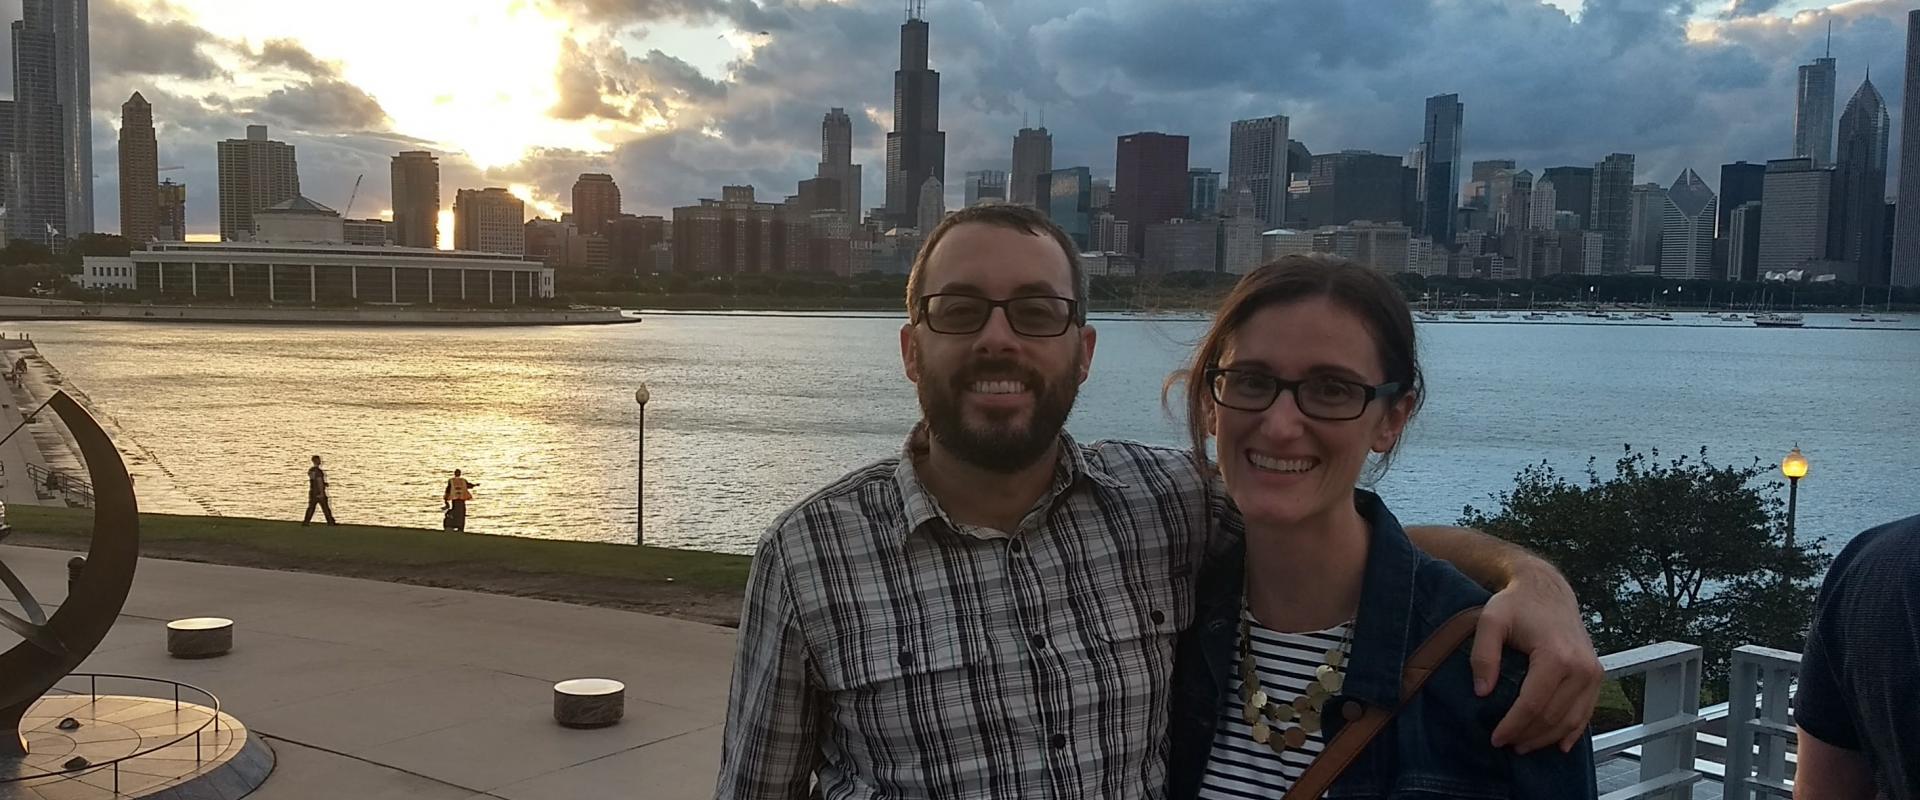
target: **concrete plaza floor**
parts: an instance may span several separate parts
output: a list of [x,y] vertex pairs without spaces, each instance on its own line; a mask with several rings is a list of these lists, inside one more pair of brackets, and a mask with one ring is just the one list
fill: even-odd
[[[269,740],[279,760],[274,774],[251,798],[278,800],[321,798],[504,798],[508,800],[633,797],[673,800],[711,796],[735,638],[729,629],[621,611],[380,582],[143,558],[120,622],[81,670],[167,678],[199,686],[219,696],[224,708]],[[561,728],[551,718],[551,686],[559,680],[587,676],[615,678],[627,685],[626,719],[611,728],[580,731]],[[222,616],[235,620],[235,648],[228,656],[207,660],[175,660],[165,654],[165,621],[190,616]],[[46,606],[63,597],[68,552],[0,545],[0,556]],[[101,691],[142,695],[139,686],[102,682]]]

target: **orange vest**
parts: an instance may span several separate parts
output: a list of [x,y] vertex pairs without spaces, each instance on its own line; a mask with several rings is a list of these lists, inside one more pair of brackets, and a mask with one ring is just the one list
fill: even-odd
[[468,483],[463,477],[454,477],[449,480],[444,498],[451,501],[469,501],[473,499]]

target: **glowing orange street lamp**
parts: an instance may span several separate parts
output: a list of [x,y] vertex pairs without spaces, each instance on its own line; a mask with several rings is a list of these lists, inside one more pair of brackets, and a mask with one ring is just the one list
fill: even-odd
[[1780,467],[1784,476],[1788,478],[1790,485],[1789,506],[1786,533],[1786,546],[1790,548],[1794,545],[1795,531],[1795,520],[1797,508],[1797,486],[1800,479],[1806,476],[1809,466],[1808,462],[1796,445],[1782,461]]

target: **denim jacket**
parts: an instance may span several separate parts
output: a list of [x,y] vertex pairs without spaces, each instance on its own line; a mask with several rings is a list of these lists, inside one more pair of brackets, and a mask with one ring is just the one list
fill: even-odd
[[[1441,798],[1543,798],[1589,800],[1597,796],[1590,735],[1569,754],[1552,747],[1524,756],[1490,746],[1491,732],[1515,700],[1526,668],[1523,655],[1510,650],[1504,656],[1500,681],[1488,698],[1476,697],[1472,684],[1470,640],[1447,659],[1411,703],[1400,711],[1330,788],[1324,797],[1426,800]],[[1330,742],[1344,724],[1343,703],[1391,708],[1397,705],[1404,662],[1436,628],[1459,611],[1485,602],[1490,594],[1451,566],[1416,549],[1378,495],[1357,489],[1355,503],[1370,529],[1370,541],[1349,665],[1341,695],[1328,700],[1325,735]],[[1189,800],[1197,796],[1228,695],[1242,606],[1245,544],[1217,556],[1203,569],[1194,624],[1180,638],[1172,682],[1168,795],[1171,800]]]

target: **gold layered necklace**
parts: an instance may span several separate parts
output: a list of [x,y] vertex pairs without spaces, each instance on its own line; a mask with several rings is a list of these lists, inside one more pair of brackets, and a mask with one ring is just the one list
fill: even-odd
[[1323,653],[1323,663],[1316,668],[1316,677],[1305,692],[1287,704],[1275,703],[1262,688],[1251,646],[1251,612],[1245,612],[1241,621],[1239,646],[1243,719],[1252,729],[1251,738],[1257,743],[1270,747],[1276,755],[1303,747],[1309,736],[1322,731],[1325,702],[1340,691],[1344,684],[1345,668],[1350,650],[1353,624],[1349,623],[1340,643]]

